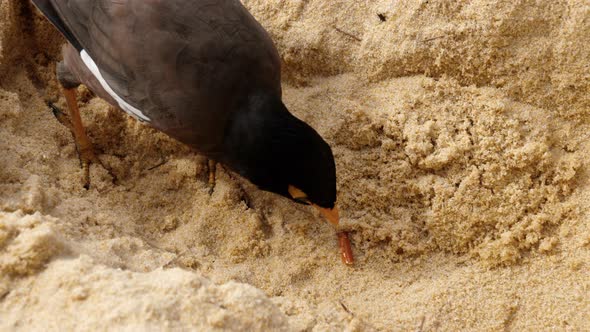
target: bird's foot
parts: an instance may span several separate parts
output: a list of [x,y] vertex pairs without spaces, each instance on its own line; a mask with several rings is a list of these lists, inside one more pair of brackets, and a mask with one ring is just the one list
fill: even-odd
[[81,166],[83,170],[83,186],[86,190],[90,188],[90,164],[100,165],[111,176],[113,183],[117,183],[117,177],[110,168],[104,165],[95,152],[93,146],[80,147],[77,142],[76,145]]
[[85,133],[83,139],[79,139],[74,129],[74,126],[70,117],[58,107],[50,102],[47,103],[57,120],[63,125],[70,130],[74,139],[81,167],[83,170],[83,186],[86,190],[90,188],[90,164],[97,164],[104,168],[112,178],[114,183],[117,181],[117,178],[109,167],[104,165],[95,152],[93,147]]

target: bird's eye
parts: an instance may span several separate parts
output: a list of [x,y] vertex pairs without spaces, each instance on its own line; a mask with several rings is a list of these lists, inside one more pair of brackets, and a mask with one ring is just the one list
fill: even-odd
[[294,200],[298,203],[307,205],[311,205],[311,204],[307,197],[296,197],[298,198],[293,198],[293,200]]

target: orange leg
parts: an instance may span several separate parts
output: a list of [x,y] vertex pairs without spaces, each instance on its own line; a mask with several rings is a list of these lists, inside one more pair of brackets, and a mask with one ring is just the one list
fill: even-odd
[[91,163],[99,164],[108,171],[115,181],[117,179],[110,170],[106,167],[102,163],[95,153],[92,145],[84,129],[78,107],[76,97],[76,90],[64,88],[63,91],[68,107],[70,116],[70,128],[73,134],[76,144],[81,164],[84,174],[84,188],[89,189],[90,185],[90,175],[89,171]]

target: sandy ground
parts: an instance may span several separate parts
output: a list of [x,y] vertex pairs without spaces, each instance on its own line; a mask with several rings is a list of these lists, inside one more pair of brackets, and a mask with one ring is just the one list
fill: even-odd
[[58,100],[54,72],[62,39],[25,1],[0,1],[0,329],[119,329],[282,330],[291,331],[444,330],[590,330],[590,163],[590,3],[586,0],[554,1],[428,0],[394,1],[248,0],[243,2],[271,33],[284,61],[284,100],[292,112],[318,129],[333,147],[338,169],[339,199],[343,228],[350,230],[358,264],[348,269],[339,260],[333,229],[313,211],[259,190],[220,166],[214,194],[208,195],[204,158],[119,112],[80,87],[83,119],[102,160],[119,176],[117,185],[101,167],[92,167],[92,189],[83,190],[78,159],[70,132],[53,117],[43,100]]

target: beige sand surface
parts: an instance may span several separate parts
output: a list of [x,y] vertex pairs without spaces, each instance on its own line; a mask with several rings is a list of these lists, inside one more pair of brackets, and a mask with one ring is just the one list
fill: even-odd
[[57,328],[112,329],[155,329],[339,331],[394,330],[590,330],[590,136],[590,3],[586,0],[555,1],[427,0],[350,1],[248,0],[243,2],[271,33],[284,61],[284,100],[292,112],[315,127],[332,144],[337,164],[342,227],[350,231],[358,264],[351,270],[339,261],[333,229],[311,210],[257,189],[219,166],[216,190],[208,195],[204,158],[119,112],[80,88],[83,119],[103,161],[120,177],[115,186],[105,170],[92,167],[92,188],[84,191],[76,152],[70,132],[55,120],[43,100],[58,100],[54,71],[62,39],[25,1],[0,0],[0,330]]

